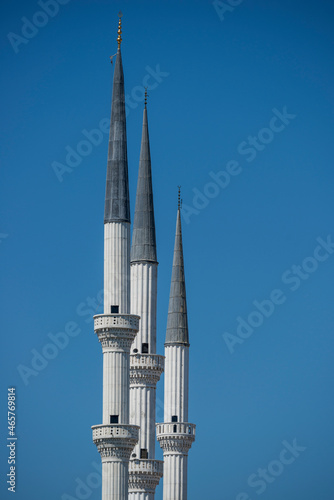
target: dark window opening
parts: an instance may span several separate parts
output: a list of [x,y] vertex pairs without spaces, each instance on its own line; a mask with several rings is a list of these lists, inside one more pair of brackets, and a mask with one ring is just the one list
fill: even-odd
[[172,418],[172,422],[178,422],[178,418],[177,415],[173,415]]
[[142,353],[148,353],[148,343],[142,343]]
[[117,415],[110,415],[110,424],[118,424],[118,422],[119,416]]
[[119,306],[117,305],[112,305],[111,304],[110,309],[111,314],[118,314],[119,312]]
[[136,347],[134,350],[133,348],[133,353],[138,353],[138,349]]
[[148,459],[148,453],[147,449],[141,449],[140,452],[140,458],[143,459]]
[[173,432],[176,433],[177,431],[177,427],[175,424],[173,427]]
[[189,426],[188,431],[189,434],[192,434],[192,431],[191,426]]

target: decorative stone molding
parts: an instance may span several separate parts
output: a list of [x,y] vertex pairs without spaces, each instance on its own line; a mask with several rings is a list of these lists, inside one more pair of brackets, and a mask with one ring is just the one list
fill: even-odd
[[106,425],[102,424],[103,425],[97,425],[92,427],[93,435],[93,440],[102,458],[108,458],[113,457],[119,459],[129,460],[132,451],[138,441],[139,433],[139,427],[134,425],[124,424],[110,424]]
[[150,386],[155,387],[155,386],[159,380],[164,368],[164,356],[152,354],[131,354],[130,357],[130,387],[146,386]]
[[187,454],[191,446],[195,439],[196,424],[176,422],[174,423],[168,422],[170,423],[162,423],[156,424],[157,432],[157,439],[165,454],[169,453],[176,454]]
[[139,329],[139,316],[127,314],[102,314],[94,316],[94,330],[98,337],[104,351],[109,350],[117,350],[129,352],[132,343]]
[[134,492],[154,493],[155,489],[163,475],[163,461],[153,460],[135,459],[129,461],[129,492],[136,493]]

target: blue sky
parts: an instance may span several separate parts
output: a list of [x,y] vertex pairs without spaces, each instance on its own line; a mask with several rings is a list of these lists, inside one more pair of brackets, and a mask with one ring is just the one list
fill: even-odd
[[[197,424],[197,438],[189,454],[188,494],[190,499],[260,500],[333,500],[334,492],[332,477],[333,451],[333,294],[334,290],[333,165],[333,32],[334,8],[330,1],[249,0],[214,3],[210,1],[59,1],[54,16],[35,14],[43,10],[37,1],[2,2],[1,11],[1,208],[0,247],[2,268],[1,431],[1,471],[8,473],[6,438],[7,386],[17,387],[17,499],[100,499],[98,464],[100,459],[92,440],[90,426],[102,422],[102,353],[93,331],[92,316],[98,310],[103,280],[103,217],[107,148],[105,121],[110,115],[112,70],[108,57],[116,52],[117,12],[123,9],[123,59],[128,110],[128,152],[132,215],[134,207],[141,134],[144,81],[150,85],[148,105],[159,264],[158,313],[158,353],[163,353],[174,239],[178,184],[182,186],[184,244],[190,336],[190,421]],[[66,329],[67,346],[47,351],[51,358],[26,378],[19,373],[19,365],[32,369],[32,359]],[[159,381],[157,421],[162,420],[163,381]],[[11,498],[2,475],[0,498]],[[155,498],[163,498],[160,484]],[[157,444],[157,457],[163,456]]]

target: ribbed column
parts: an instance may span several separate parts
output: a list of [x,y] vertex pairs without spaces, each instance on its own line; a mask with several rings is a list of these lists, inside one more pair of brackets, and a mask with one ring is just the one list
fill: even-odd
[[160,445],[164,453],[164,473],[163,500],[187,500],[187,458],[188,452],[195,438],[196,425],[184,422],[180,423],[169,422],[167,423],[157,424],[157,437]]
[[132,350],[136,348],[138,352],[142,352],[142,343],[148,343],[149,353],[156,353],[156,312],[157,290],[157,263],[141,262],[131,264],[131,312],[141,317],[140,329],[132,347]]
[[173,345],[171,344],[166,344],[165,349],[165,376],[164,399],[164,422],[170,422],[173,416],[177,416],[177,422],[188,422],[188,397],[189,375],[189,346],[180,344]]
[[147,449],[148,453],[148,459],[154,459],[155,455],[155,391],[156,393],[155,387],[146,387],[148,386],[136,387],[131,386],[130,389],[130,403],[131,409],[130,418],[130,422],[140,427],[139,441],[134,450],[136,457],[140,459],[140,449]]
[[94,329],[102,346],[103,356],[103,424],[92,427],[93,431],[93,440],[96,445],[101,456],[102,464],[102,500],[128,500],[128,466],[131,453],[138,440],[139,426],[129,424],[129,384],[130,362],[130,348],[139,327],[139,316],[124,314],[103,314],[94,316]]
[[131,347],[130,366],[130,423],[140,426],[139,440],[134,450],[130,461],[129,492],[129,500],[154,500],[154,491],[162,475],[163,465],[161,461],[155,461],[155,419],[156,397],[156,385],[163,371],[164,357],[156,355],[156,311],[157,289],[157,262],[141,262],[131,263],[131,313],[141,316],[140,328],[136,338]]
[[[127,498],[126,496],[128,492],[128,461],[115,461],[111,462],[102,462],[102,500],[123,500]],[[114,479],[117,478],[117,481]]]
[[163,500],[187,500],[187,462],[188,458],[187,455],[175,454],[170,454],[166,453],[164,456],[164,481]]
[[110,415],[119,415],[119,423],[129,423],[129,374],[130,370],[129,363],[129,356],[127,353],[119,351],[111,351],[107,349],[103,349],[103,424],[110,424]]
[[104,225],[104,313],[109,315],[111,311],[110,306],[119,306],[119,313],[130,313],[130,224],[127,222],[109,222]]

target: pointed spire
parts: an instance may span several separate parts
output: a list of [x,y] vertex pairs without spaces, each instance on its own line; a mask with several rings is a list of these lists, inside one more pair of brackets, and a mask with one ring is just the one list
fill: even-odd
[[181,209],[180,192],[179,190],[175,241],[172,274],[167,324],[166,337],[166,344],[172,343],[179,343],[189,345],[186,293],[184,267],[182,237],[181,218],[180,213]]
[[119,23],[118,38],[118,48],[114,73],[112,100],[112,106],[110,128],[108,156],[104,222],[110,222],[121,221],[130,222],[129,190],[128,175],[127,148],[126,123],[124,80],[121,52],[120,46],[121,40],[121,26]]
[[156,241],[152,184],[151,163],[149,138],[147,112],[146,103],[143,114],[143,121],[141,147],[137,188],[135,212],[133,230],[131,254],[131,262],[145,261],[153,262],[157,262]]

